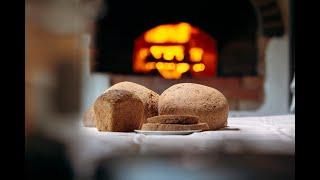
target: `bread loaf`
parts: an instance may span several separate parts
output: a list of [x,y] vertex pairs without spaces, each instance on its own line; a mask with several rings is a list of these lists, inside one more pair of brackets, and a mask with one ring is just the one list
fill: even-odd
[[121,82],[116,84],[112,86],[104,92],[106,92],[112,90],[125,90],[130,92],[139,97],[142,102],[144,106],[144,110],[142,120],[140,126],[139,124],[139,129],[141,128],[142,124],[146,122],[147,118],[152,117],[158,115],[158,103],[159,95],[155,92],[141,85],[132,82],[128,82],[124,81],[126,82]]
[[131,92],[126,90],[112,89],[114,90],[109,90],[104,93],[98,97],[94,104],[94,109],[96,126],[99,131],[107,131],[126,132],[130,132],[136,130],[134,129],[139,129],[143,117],[144,111],[144,106],[142,102],[138,96]]
[[214,130],[225,127],[227,125],[227,121],[229,108],[227,100],[222,93],[215,89],[202,85],[191,83],[182,83],[174,85],[167,89],[160,95],[159,99],[158,110],[160,115],[191,115],[199,117],[199,121],[208,124],[210,130]]

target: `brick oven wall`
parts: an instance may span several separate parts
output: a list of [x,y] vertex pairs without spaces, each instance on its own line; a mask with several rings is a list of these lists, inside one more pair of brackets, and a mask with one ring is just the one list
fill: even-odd
[[215,88],[220,91],[225,95],[229,102],[230,110],[254,110],[258,108],[262,105],[264,99],[263,78],[259,76],[232,77],[222,78],[208,78],[200,79],[190,78],[186,78],[175,80],[170,80],[164,79],[160,77],[148,76],[117,75],[112,74],[110,77],[110,81],[111,85],[124,81],[129,81],[137,83],[145,86],[151,89],[160,94],[166,89],[171,86],[178,83],[183,83],[187,82],[200,84]]

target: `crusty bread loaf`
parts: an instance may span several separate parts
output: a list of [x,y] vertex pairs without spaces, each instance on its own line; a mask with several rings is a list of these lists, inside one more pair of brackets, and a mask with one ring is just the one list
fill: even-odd
[[126,132],[130,132],[136,130],[134,129],[139,129],[143,117],[144,111],[144,107],[142,102],[138,96],[129,91],[123,90],[117,90],[109,90],[104,93],[98,97],[94,104],[94,109],[96,126],[99,131],[107,131]]
[[229,108],[227,100],[222,93],[215,89],[202,85],[191,83],[183,83],[174,85],[167,89],[161,94],[159,98],[158,109],[160,115],[188,115],[199,116],[200,122],[207,123],[210,130],[214,130],[227,126],[227,121]]
[[155,116],[147,119],[147,122],[150,123],[170,124],[197,124],[199,122],[199,118],[195,116],[179,115],[161,115],[159,116]]
[[85,112],[83,120],[83,126],[88,127],[95,127],[95,122],[94,118],[95,118],[93,105]]
[[144,125],[143,123],[141,130],[148,131],[179,131],[196,130],[207,130],[209,127],[207,123],[190,124],[186,125],[178,124],[169,124],[151,123],[145,123]]
[[131,92],[140,98],[144,106],[144,111],[142,121],[139,127],[139,130],[142,125],[142,124],[146,122],[147,118],[152,117],[158,115],[158,103],[159,95],[155,92],[141,85],[131,82],[124,81],[126,82],[121,82],[114,85],[105,91],[106,92],[110,90],[116,90],[114,89],[121,90],[125,90]]

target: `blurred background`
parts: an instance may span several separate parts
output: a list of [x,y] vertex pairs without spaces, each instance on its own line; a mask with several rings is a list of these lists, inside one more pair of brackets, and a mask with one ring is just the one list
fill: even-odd
[[[257,0],[219,1],[199,0],[195,1],[171,0],[139,0],[133,1],[111,0],[25,0],[26,13],[25,24],[26,50],[25,73],[26,121],[26,157],[30,165],[29,173],[30,177],[41,174],[46,177],[50,169],[55,168],[51,175],[78,179],[71,163],[66,145],[80,143],[81,134],[78,130],[80,120],[84,112],[104,90],[116,83],[123,81],[131,81],[145,86],[159,93],[174,84],[184,82],[192,82],[216,88],[227,97],[230,107],[230,117],[294,114],[295,109],[294,100],[294,58],[291,51],[292,47],[293,1],[285,0]],[[255,167],[257,176],[243,170],[239,170],[237,163],[232,166],[213,164],[215,157],[203,153],[198,159],[201,163],[194,163],[194,179],[232,179],[260,177],[258,172],[269,172],[270,168],[283,163],[276,173],[270,173],[268,179],[287,179],[291,177],[292,157],[282,157],[263,165],[256,162],[273,159],[274,155],[244,156],[223,155],[231,159],[224,159],[220,162],[231,161],[245,164],[249,167]],[[168,174],[158,174],[157,169],[165,170],[170,167],[171,178],[188,179],[183,175],[190,170],[171,163],[172,157],[151,156],[146,159],[141,157],[119,157],[124,164],[108,159],[102,160],[95,174],[97,179],[143,179],[137,172],[148,172],[144,178],[156,173],[159,179],[167,178]],[[229,177],[218,175],[226,172],[232,172]],[[110,165],[106,162],[112,162],[116,170],[110,170]],[[113,177],[109,176],[108,171],[116,172]],[[123,168],[127,173],[125,177],[121,172]],[[136,172],[130,168],[137,165]],[[46,162],[51,162],[46,171]],[[218,173],[213,173],[214,166]],[[146,164],[152,165],[146,169]],[[212,167],[207,169],[201,166]]]
[[[230,105],[231,115],[251,115],[284,114],[288,113],[292,102],[292,95],[290,87],[294,76],[294,59],[290,55],[290,6],[289,1],[268,1],[260,0],[231,2],[227,1],[215,2],[213,7],[209,1],[191,1],[187,2],[179,1],[140,1],[126,2],[124,6],[122,1],[104,1],[106,8],[96,22],[96,28],[95,35],[91,37],[93,49],[91,56],[94,60],[92,71],[97,72],[107,73],[106,78],[110,85],[123,81],[130,81],[142,84],[159,93],[176,83],[185,82],[192,82],[202,84],[216,88],[224,93]],[[92,98],[88,103],[92,103]]]

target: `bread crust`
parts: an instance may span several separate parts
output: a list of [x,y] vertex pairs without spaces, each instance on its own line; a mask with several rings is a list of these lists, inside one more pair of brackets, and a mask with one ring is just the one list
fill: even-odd
[[143,124],[141,130],[150,131],[178,131],[195,130],[208,130],[209,127],[207,123],[190,124],[186,125],[178,124],[169,124],[151,123],[145,123],[147,124]]
[[158,109],[159,115],[191,115],[199,117],[199,121],[208,124],[210,130],[214,130],[222,128],[227,124],[228,113],[229,111],[229,106],[227,100],[223,94],[217,90],[213,88],[198,84],[190,83],[181,83],[172,86],[167,89],[161,94],[159,98]]
[[134,94],[138,97],[139,97],[143,104],[144,108],[143,117],[139,128],[141,128],[142,124],[147,122],[147,118],[155,116],[159,115],[158,114],[158,106],[159,94],[141,85],[131,82],[124,81],[116,84],[112,86],[104,92],[106,92],[112,90],[125,90],[130,92]]
[[150,123],[170,124],[197,124],[199,122],[199,118],[195,116],[179,115],[158,115],[160,116],[155,116],[147,119],[147,122]]
[[144,107],[142,101],[136,95],[131,92],[124,90],[109,90],[98,97],[94,104],[95,123],[98,130],[101,131],[126,132],[130,132],[135,130],[139,128],[142,120],[144,111]]

